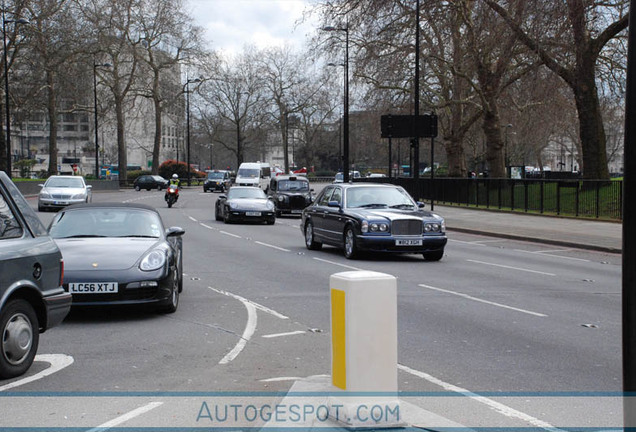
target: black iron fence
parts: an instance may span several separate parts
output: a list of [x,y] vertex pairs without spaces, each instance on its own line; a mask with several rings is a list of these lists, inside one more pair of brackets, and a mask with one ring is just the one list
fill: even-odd
[[622,180],[593,180],[569,179],[565,180],[549,179],[499,179],[481,178],[477,179],[467,178],[422,178],[417,181],[411,178],[365,178],[356,181],[383,183],[390,182],[402,186],[415,198],[419,200],[447,204],[533,213],[616,220],[622,220],[622,204],[623,184]]

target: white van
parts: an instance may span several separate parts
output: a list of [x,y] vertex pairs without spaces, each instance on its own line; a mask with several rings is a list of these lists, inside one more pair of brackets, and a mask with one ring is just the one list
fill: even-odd
[[259,187],[264,190],[267,188],[269,181],[269,176],[265,174],[265,170],[263,170],[261,162],[245,162],[240,164],[234,184],[240,186],[250,186]]

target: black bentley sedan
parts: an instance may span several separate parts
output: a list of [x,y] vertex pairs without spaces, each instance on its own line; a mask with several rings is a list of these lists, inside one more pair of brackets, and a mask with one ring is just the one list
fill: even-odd
[[140,304],[155,306],[165,313],[176,312],[183,285],[182,240],[184,230],[178,227],[165,228],[157,209],[141,204],[93,203],[70,206],[58,213],[49,226],[49,233],[60,249],[65,261],[64,287],[73,297],[73,307],[84,306]]
[[303,210],[301,228],[304,235],[306,247],[312,250],[319,250],[324,243],[344,249],[345,257],[351,259],[358,257],[361,251],[397,253],[421,253],[426,260],[437,261],[442,258],[447,241],[444,218],[423,209],[423,204],[415,202],[402,187],[393,185],[360,183],[350,184],[339,184],[328,185],[318,196],[313,204]]
[[307,178],[303,176],[280,175],[271,179],[268,191],[268,195],[272,200],[276,207],[276,217],[282,214],[301,215],[304,208],[313,202],[313,189],[311,189]]

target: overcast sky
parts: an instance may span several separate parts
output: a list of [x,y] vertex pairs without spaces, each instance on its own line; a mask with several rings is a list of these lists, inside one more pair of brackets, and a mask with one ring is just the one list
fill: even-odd
[[188,0],[189,9],[198,24],[206,30],[206,39],[211,42],[210,48],[229,54],[240,53],[245,45],[255,45],[259,48],[276,45],[281,46],[287,43],[299,48],[304,44],[305,35],[313,31],[314,27],[310,24],[297,25],[310,0]]

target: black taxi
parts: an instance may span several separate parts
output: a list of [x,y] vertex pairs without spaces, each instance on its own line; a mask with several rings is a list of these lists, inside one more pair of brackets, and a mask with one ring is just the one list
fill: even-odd
[[279,175],[271,179],[268,190],[268,195],[275,205],[276,213],[277,218],[282,214],[301,215],[303,209],[313,202],[313,189],[311,189],[307,178],[303,176],[291,175]]

